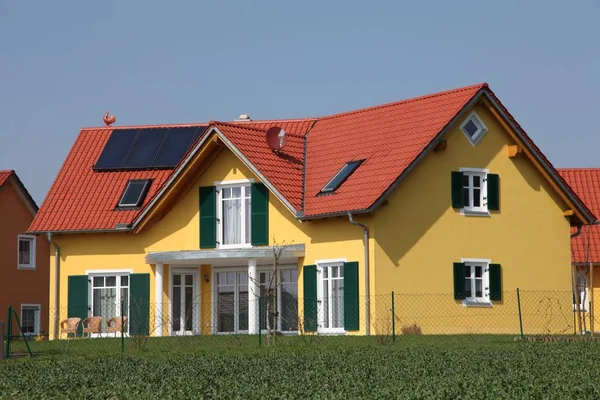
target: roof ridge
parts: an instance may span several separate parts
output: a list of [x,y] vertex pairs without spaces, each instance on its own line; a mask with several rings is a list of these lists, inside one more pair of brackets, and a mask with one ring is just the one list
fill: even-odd
[[208,122],[200,122],[196,123],[191,123],[169,124],[145,125],[134,125],[112,126],[82,127],[81,129],[82,131],[87,130],[115,130],[119,129],[144,128],[156,128],[179,127],[204,126],[211,124]]
[[373,110],[385,108],[399,105],[423,100],[426,99],[443,96],[469,90],[476,89],[489,88],[487,81],[482,83],[476,84],[429,94],[387,103],[378,105],[371,106],[341,113],[328,115],[319,119],[322,120],[328,120],[349,115],[361,113]]
[[555,168],[559,171],[600,171],[600,167],[567,167],[565,168]]
[[[260,128],[249,126],[244,126],[245,122],[236,123],[217,121],[211,121],[210,125],[216,125],[214,126],[222,125],[230,127],[247,129],[255,131],[262,133],[266,133],[268,129]],[[305,136],[301,134],[295,134],[286,132],[286,135],[295,137],[302,138]]]

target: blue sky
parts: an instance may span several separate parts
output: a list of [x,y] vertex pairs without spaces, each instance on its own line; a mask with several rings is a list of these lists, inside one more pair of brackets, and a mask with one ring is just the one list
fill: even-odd
[[352,1],[164,1],[38,2],[0,0],[0,169],[15,169],[40,205],[81,128],[102,125],[102,114],[108,110],[117,116],[117,124],[149,124],[231,120],[245,112],[255,119],[320,116],[486,81],[547,156],[558,167],[600,166],[596,148],[600,146],[600,132],[595,123],[600,107],[600,23],[600,4],[597,0],[563,1]]

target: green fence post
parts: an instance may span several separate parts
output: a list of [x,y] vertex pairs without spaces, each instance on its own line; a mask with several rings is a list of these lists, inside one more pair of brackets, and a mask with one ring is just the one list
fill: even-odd
[[123,313],[124,307],[124,302],[122,298],[121,301],[121,313],[120,311],[121,317],[121,351],[123,354],[125,350],[124,341],[124,317]]
[[17,314],[16,311],[12,310],[20,332],[23,339],[26,345],[29,356],[32,357],[32,353],[30,348],[29,343],[26,336],[23,332],[21,324]]
[[260,295],[256,298],[258,298],[258,310],[259,314],[258,319],[258,330],[259,346],[262,346],[262,337],[261,328],[262,308],[262,300]]
[[8,306],[7,312],[6,331],[6,335],[5,354],[5,358],[8,359],[10,358],[10,345],[12,337],[12,329],[11,325],[12,313],[12,307]]
[[518,309],[519,318],[520,330],[520,335],[521,339],[524,339],[523,329],[522,316],[521,306],[520,297],[520,292],[518,287],[516,290],[517,295]]
[[394,295],[394,291],[392,291],[391,296],[391,301],[392,321],[392,340],[395,344],[396,337],[395,330],[395,310]]

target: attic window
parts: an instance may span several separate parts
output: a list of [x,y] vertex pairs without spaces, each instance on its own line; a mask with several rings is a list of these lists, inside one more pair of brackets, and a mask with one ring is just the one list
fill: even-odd
[[151,182],[150,178],[145,180],[129,180],[126,186],[118,205],[119,208],[123,208],[140,207],[149,188]]
[[364,161],[364,160],[351,161],[346,163],[338,173],[325,185],[321,191],[323,193],[333,192],[339,188],[348,178]]
[[488,130],[487,128],[478,115],[474,112],[472,112],[461,125],[460,127],[463,132],[467,138],[471,143],[474,146]]

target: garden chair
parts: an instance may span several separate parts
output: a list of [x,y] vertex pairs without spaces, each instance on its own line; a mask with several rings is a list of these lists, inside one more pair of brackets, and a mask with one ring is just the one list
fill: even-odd
[[108,333],[114,333],[116,337],[116,332],[121,332],[121,327],[126,325],[127,323],[127,316],[123,316],[125,317],[114,317],[108,320],[107,322],[107,326],[105,332]]
[[92,316],[85,319],[84,319],[82,323],[83,329],[83,333],[85,336],[86,332],[90,337],[92,333],[100,334],[100,328],[103,318],[104,317],[98,316]]
[[68,334],[74,334],[75,338],[77,335],[77,331],[79,327],[81,320],[81,318],[75,317],[71,317],[61,321],[60,326],[60,334],[66,333],[68,338]]

